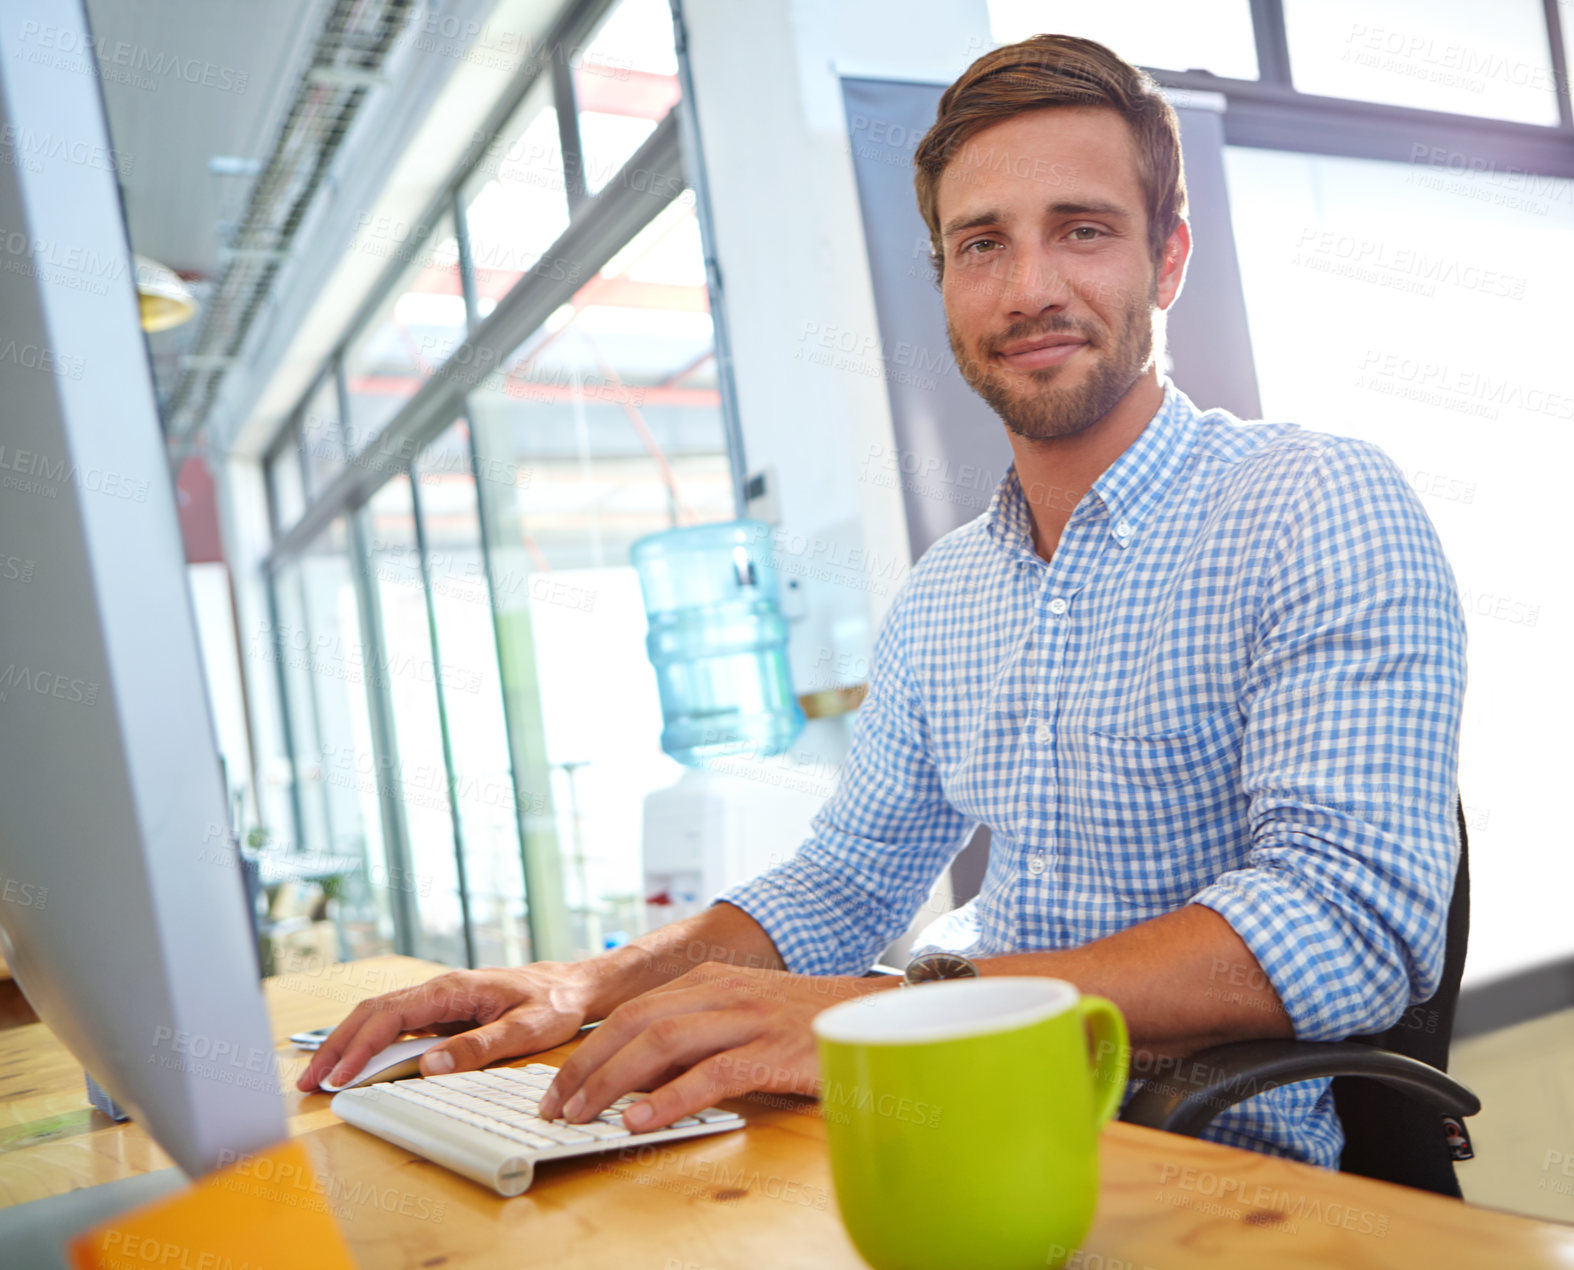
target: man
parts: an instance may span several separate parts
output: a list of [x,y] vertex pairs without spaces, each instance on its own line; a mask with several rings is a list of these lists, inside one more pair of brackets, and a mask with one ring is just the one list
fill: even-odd
[[[880,630],[871,685],[841,781],[797,855],[688,919],[585,963],[459,973],[361,1005],[331,1036],[300,1082],[349,1074],[402,1030],[478,1025],[427,1053],[425,1073],[467,1068],[563,1043],[587,1020],[605,1019],[566,1062],[542,1110],[583,1121],[631,1089],[654,1089],[625,1115],[631,1129],[660,1126],[721,1098],[755,1090],[813,1091],[817,1077],[811,1018],[837,999],[894,987],[864,972],[909,922],[977,822],[994,833],[981,896],[932,927],[925,943],[973,958],[980,973],[1054,975],[1117,1001],[1132,1030],[1136,1071],[1226,1040],[1272,1037],[1332,1039],[1384,1030],[1437,986],[1457,848],[1453,827],[1458,728],[1465,680],[1465,626],[1452,575],[1426,514],[1394,463],[1374,445],[1282,424],[1244,425],[1222,411],[1199,412],[1156,368],[1155,337],[1180,290],[1191,247],[1175,115],[1147,77],[1090,40],[1046,35],[984,55],[947,92],[916,157],[918,202],[930,229],[952,345],[964,376],[1005,421],[1015,460],[984,515],[935,544],[916,566]],[[1337,1168],[1343,1138],[1326,1080],[1277,1089],[1222,1113],[1206,1136]]]

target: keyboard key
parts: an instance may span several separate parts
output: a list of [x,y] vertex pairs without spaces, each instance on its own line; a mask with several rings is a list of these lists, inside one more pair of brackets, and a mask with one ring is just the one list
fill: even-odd
[[531,1130],[562,1144],[593,1141],[593,1135],[583,1130],[581,1126],[572,1126],[559,1121],[551,1121],[537,1120]]
[[532,1133],[515,1125],[505,1124],[495,1124],[491,1130],[499,1135],[526,1146],[533,1150],[544,1150],[560,1145],[552,1139]]
[[419,1091],[422,1096],[427,1097],[447,1105],[459,1105],[466,1096],[457,1090],[449,1088],[434,1088],[434,1089]]
[[448,1109],[447,1104],[422,1091],[399,1088],[396,1084],[388,1087],[387,1092],[395,1095],[408,1102],[429,1107],[445,1114]]
[[632,1136],[630,1131],[620,1123],[604,1121],[599,1119],[574,1126],[596,1139],[606,1141]]

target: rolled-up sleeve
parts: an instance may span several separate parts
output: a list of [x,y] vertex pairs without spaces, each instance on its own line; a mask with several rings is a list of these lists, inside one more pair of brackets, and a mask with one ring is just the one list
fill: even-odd
[[1454,577],[1429,518],[1399,468],[1376,445],[1346,438],[1324,450],[1285,520],[1263,591],[1246,691],[1241,777],[1249,801],[1252,845],[1245,867],[1224,874],[1192,899],[1224,916],[1243,940],[1282,999],[1298,1038],[1325,1041],[1382,1031],[1396,1023],[1408,1005],[1431,997],[1441,979],[1448,909],[1458,856],[1455,811],[1459,730],[1466,679],[1466,629]]
[[853,742],[835,791],[811,822],[811,835],[792,857],[749,882],[724,891],[716,899],[742,908],[766,930],[791,973],[824,975],[865,973],[889,944],[907,930],[943,870],[965,843],[971,824],[946,801],[927,744],[923,707],[907,664],[905,627],[913,585],[919,580],[916,570],[883,621],[875,649],[869,691],[857,715]]

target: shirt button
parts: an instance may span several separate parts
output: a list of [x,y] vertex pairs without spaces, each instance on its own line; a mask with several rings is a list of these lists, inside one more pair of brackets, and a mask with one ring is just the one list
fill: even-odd
[[1066,600],[1060,597],[1055,597],[1049,604],[1048,608],[1051,613],[1057,616],[1062,615],[1066,612],[1069,606]]
[[1040,743],[1048,743],[1052,736],[1052,731],[1050,727],[1047,723],[1039,723],[1035,730],[1034,736],[1036,741]]
[[1132,531],[1132,527],[1128,521],[1122,520],[1115,526],[1114,531],[1115,535],[1119,538],[1124,538],[1129,537]]
[[1040,875],[1046,870],[1046,861],[1042,852],[1035,852],[1029,858],[1027,862],[1028,871],[1032,874],[1036,875]]

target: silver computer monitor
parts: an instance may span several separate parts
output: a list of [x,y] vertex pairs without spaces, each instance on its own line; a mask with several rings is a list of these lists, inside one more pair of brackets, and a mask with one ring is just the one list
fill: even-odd
[[8,0],[0,9],[0,944],[12,973],[40,1018],[189,1175],[287,1136],[241,877],[229,847],[225,798],[188,592],[170,468],[160,429],[96,65],[80,0]]

